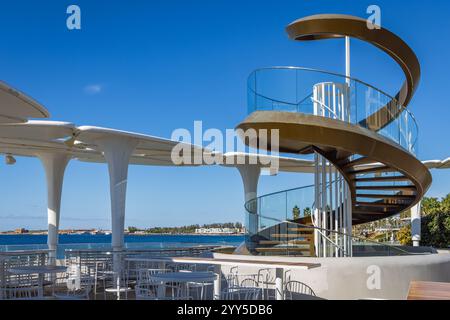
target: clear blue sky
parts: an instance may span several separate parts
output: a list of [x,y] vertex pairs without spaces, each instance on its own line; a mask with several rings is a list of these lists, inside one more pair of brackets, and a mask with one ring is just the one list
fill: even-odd
[[[343,73],[343,44],[341,40],[298,44],[287,39],[284,28],[289,22],[306,15],[321,13],[342,13],[365,17],[367,5],[376,3],[382,8],[382,24],[402,37],[417,53],[422,65],[422,82],[410,106],[420,125],[420,159],[440,159],[450,155],[449,138],[450,104],[445,97],[449,89],[450,25],[448,1],[330,1],[326,0],[264,1],[201,0],[121,1],[78,0],[70,1],[3,1],[0,12],[0,79],[20,89],[44,104],[50,111],[54,120],[65,120],[81,125],[94,125],[110,127],[167,137],[177,128],[192,128],[194,120],[202,120],[205,127],[224,129],[232,128],[246,116],[246,78],[253,69],[266,66],[289,65],[312,67]],[[217,167],[192,168],[131,167],[129,173],[126,224],[142,227],[230,221],[243,221],[243,189],[237,170]],[[19,158],[15,166],[0,165],[0,229],[46,228],[46,196],[44,173],[37,159]],[[63,194],[61,228],[109,227],[109,195],[107,169],[105,165],[80,163],[72,160],[67,170]],[[401,70],[386,56],[371,46],[355,41],[352,45],[352,75],[394,94],[403,80]],[[261,177],[260,194],[308,184],[312,179],[290,174],[282,174],[276,177]],[[450,192],[450,172],[434,171],[434,183],[427,195],[440,197]],[[80,5],[82,12],[82,31],[69,31],[66,27],[66,7],[71,4]]]

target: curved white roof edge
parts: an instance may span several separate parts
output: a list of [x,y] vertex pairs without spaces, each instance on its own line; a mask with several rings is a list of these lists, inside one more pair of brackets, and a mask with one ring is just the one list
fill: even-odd
[[[95,144],[95,139],[107,137],[127,137],[140,140],[138,145],[130,160],[130,164],[145,165],[176,166],[186,166],[186,164],[176,165],[171,161],[171,149],[180,143],[192,148],[198,148],[217,157],[223,157],[222,163],[212,164],[233,167],[240,165],[237,161],[226,162],[231,158],[244,157],[247,164],[253,164],[248,160],[253,159],[262,167],[270,167],[271,161],[278,160],[279,171],[289,172],[310,173],[314,171],[314,162],[311,160],[263,154],[238,152],[228,152],[224,154],[212,152],[202,147],[155,136],[108,128],[92,126],[77,126],[71,122],[43,120],[31,120],[25,123],[5,124],[0,126],[0,153],[14,154],[24,156],[35,156],[40,152],[64,152],[70,154],[76,159],[83,162],[105,163],[105,159]],[[423,162],[429,169],[445,169],[450,168],[450,157],[444,160],[428,160]],[[202,162],[201,164],[187,164],[191,166],[208,165]],[[66,143],[71,139],[75,140],[75,144]]]
[[46,126],[65,127],[71,127],[75,129],[76,127],[75,123],[63,121],[47,120],[28,120],[27,122],[23,124],[18,124],[20,125],[24,125],[24,124],[28,125],[39,126]]
[[49,118],[50,116],[49,112],[44,106],[32,98],[21,92],[13,88],[5,82],[0,81],[0,124],[9,123],[25,122],[28,118]]
[[449,169],[450,167],[450,157],[447,158],[443,160],[428,160],[422,161],[424,165],[428,167],[430,169]]
[[209,151],[201,146],[183,142],[155,136],[133,132],[109,128],[104,127],[90,126],[83,125],[76,128],[74,133],[74,137],[78,140],[83,142],[83,140],[91,144],[94,140],[99,139],[117,136],[120,137],[125,137],[139,140],[138,149],[141,147],[141,144],[145,144],[146,142],[155,143],[165,143],[172,146],[174,145],[181,144],[194,148],[202,149],[207,152]]
[[116,129],[103,127],[91,126],[84,125],[76,128],[75,133],[78,137],[79,136],[84,133],[89,134],[97,135],[101,137],[102,136],[121,136],[140,139],[155,139],[163,141],[173,141],[171,140],[159,137],[138,133],[127,131]]

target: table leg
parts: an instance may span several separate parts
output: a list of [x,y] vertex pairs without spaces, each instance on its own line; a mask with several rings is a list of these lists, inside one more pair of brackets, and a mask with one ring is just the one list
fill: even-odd
[[39,288],[38,289],[38,294],[40,298],[41,296],[41,299],[44,295],[44,274],[40,273],[39,272],[38,279],[38,284]]
[[0,300],[4,299],[3,298],[4,293],[4,287],[6,287],[6,278],[5,274],[6,268],[6,261],[0,259]]
[[120,300],[120,275],[121,274],[117,275],[116,281],[117,295],[117,300]]
[[276,289],[276,300],[284,300],[284,288],[283,280],[284,272],[283,268],[276,268],[275,291]]
[[215,265],[214,268],[214,273],[216,274],[216,278],[214,281],[214,300],[220,300],[221,298],[221,265]]
[[[158,285],[157,290],[157,296],[158,298],[162,298],[165,297],[166,292],[165,291],[166,287],[164,282],[163,284],[162,282]],[[162,270],[164,270],[166,267],[166,263],[162,261],[158,263],[158,268]]]
[[94,300],[98,299],[97,298],[97,292],[98,276],[98,269],[99,263],[97,260],[95,263],[94,284]]

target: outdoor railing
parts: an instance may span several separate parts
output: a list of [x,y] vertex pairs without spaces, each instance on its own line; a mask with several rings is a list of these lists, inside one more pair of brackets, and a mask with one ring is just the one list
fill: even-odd
[[[6,287],[9,283],[13,282],[17,282],[18,275],[10,274],[8,271],[11,268],[27,266],[40,266],[48,264],[48,258],[49,250],[18,250],[20,251],[8,252],[0,252],[0,300],[4,298],[3,296]],[[38,275],[32,275],[28,280],[38,283]]]
[[[310,237],[320,235],[328,247],[327,252],[335,252],[337,256],[388,256],[413,254],[394,245],[388,245],[382,242],[372,241],[362,237],[355,236],[349,233],[321,228],[313,225],[298,223],[299,219],[314,215],[314,186],[310,185],[303,187],[272,193],[250,200],[245,204],[246,214],[246,232],[245,240],[248,248],[254,254],[264,254],[264,248],[275,248],[266,250],[270,253],[275,253],[283,255],[301,255],[314,256],[314,238]],[[351,248],[346,247],[349,239],[350,238]],[[305,232],[309,232],[311,236],[302,236]],[[290,235],[283,237],[279,235]]]
[[339,84],[346,88],[345,92],[348,114],[343,120],[378,133],[396,143],[409,152],[416,155],[418,150],[418,128],[415,118],[407,108],[398,104],[396,99],[376,88],[359,80],[334,73],[306,68],[294,67],[272,67],[259,69],[251,73],[248,79],[248,114],[257,111],[279,111],[296,112],[308,114],[314,114],[313,90],[315,85],[323,83],[328,84]]
[[[224,245],[226,244],[219,241],[210,244],[201,246],[197,243],[185,242],[187,243],[175,242],[172,243],[168,242],[164,243],[156,242],[125,242],[124,249],[134,251],[132,250],[139,251],[139,250],[148,252],[154,250],[158,251],[165,250],[177,249],[195,247],[203,247]],[[64,259],[66,252],[71,251],[73,252],[78,251],[112,251],[111,247],[111,243],[59,243],[57,251],[57,259]],[[8,252],[26,250],[45,250],[48,248],[47,244],[16,244],[12,245],[0,245],[0,254],[3,252],[7,253]]]

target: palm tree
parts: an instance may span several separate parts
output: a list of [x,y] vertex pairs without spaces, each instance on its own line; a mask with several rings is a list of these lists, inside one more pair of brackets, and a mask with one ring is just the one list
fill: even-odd
[[297,220],[300,216],[300,210],[298,206],[296,204],[292,210],[293,218],[293,220]]

